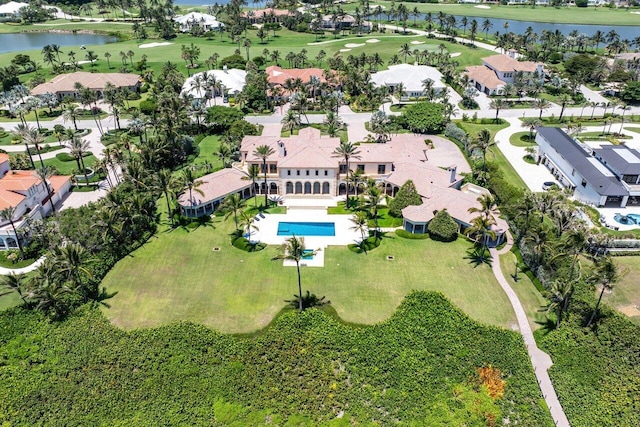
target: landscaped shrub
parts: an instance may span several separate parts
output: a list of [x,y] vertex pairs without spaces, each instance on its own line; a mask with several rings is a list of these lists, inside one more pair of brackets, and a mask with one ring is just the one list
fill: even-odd
[[371,236],[362,241],[357,244],[349,244],[348,247],[351,251],[358,253],[362,253],[369,252],[379,247],[382,240],[381,238],[376,238],[376,236]]
[[458,225],[447,211],[444,209],[437,212],[434,218],[427,224],[427,229],[431,238],[435,240],[446,242],[456,241],[458,234]]
[[263,250],[266,246],[266,244],[262,242],[253,243],[244,237],[237,237],[232,240],[232,245],[237,248],[243,250],[247,252],[257,252]]
[[418,133],[439,133],[444,128],[445,120],[443,105],[430,102],[418,102],[407,107],[403,110],[402,117],[406,124],[406,127],[413,132]]
[[395,234],[402,238],[420,240],[429,238],[429,235],[426,233],[411,233],[403,229],[395,229]]
[[450,122],[445,129],[445,137],[452,138],[462,143],[466,143],[467,138],[467,134],[464,130],[460,128],[454,123]]
[[389,203],[389,214],[396,217],[402,217],[402,209],[411,205],[422,205],[422,200],[416,189],[416,188],[412,180],[408,180],[400,188],[393,199]]
[[[67,153],[63,152],[64,153],[60,153],[56,154],[56,159],[62,162],[68,162],[75,161],[75,157],[74,157]],[[85,152],[84,154],[83,152],[83,157],[87,157],[92,155],[92,153],[90,152]]]

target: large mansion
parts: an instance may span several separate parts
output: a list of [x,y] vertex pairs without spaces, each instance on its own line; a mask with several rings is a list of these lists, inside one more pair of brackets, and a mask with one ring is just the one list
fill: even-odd
[[515,59],[513,51],[510,55],[505,54],[493,55],[488,57],[482,58],[483,65],[477,66],[469,66],[464,70],[470,82],[477,90],[489,95],[503,95],[506,84],[513,84],[518,76],[527,79],[536,79],[543,81],[545,73],[543,64],[529,61],[520,61]]
[[[202,193],[183,194],[179,200],[183,213],[188,216],[197,217],[213,213],[227,195],[236,193],[245,198],[258,193],[276,195],[283,197],[332,197],[355,193],[355,187],[347,181],[345,160],[335,153],[340,144],[340,138],[322,136],[319,130],[309,127],[300,130],[298,135],[287,138],[272,136],[244,136],[240,151],[240,162],[231,168],[212,173],[201,178],[203,184],[198,188]],[[394,196],[401,186],[409,180],[413,181],[423,201],[421,206],[406,207],[405,228],[411,232],[426,232],[426,225],[438,210],[447,209],[463,229],[469,225],[473,215],[468,212],[470,207],[480,207],[477,198],[487,190],[474,186],[461,186],[463,179],[455,165],[436,164],[434,160],[429,160],[430,148],[425,144],[424,137],[408,134],[399,134],[386,144],[364,143],[357,146],[359,153],[350,159],[349,167],[353,171],[360,171],[364,177],[373,179],[381,185],[386,195]],[[262,158],[255,153],[258,146],[268,146],[273,153],[266,158],[267,181],[265,186],[262,175],[264,171]],[[261,169],[261,175],[254,185],[247,175],[248,168],[254,165]],[[499,236],[503,235],[507,225],[498,217],[495,230]],[[447,145],[448,141],[435,137],[430,137],[438,144]]]
[[78,98],[79,94],[77,87],[78,84],[95,92],[101,98],[106,87],[107,83],[111,83],[116,89],[125,89],[134,92],[138,92],[141,84],[140,76],[135,74],[123,73],[102,73],[80,72],[64,74],[57,75],[50,81],[39,85],[31,90],[31,95],[43,95],[47,93],[55,94],[61,100],[66,97]]

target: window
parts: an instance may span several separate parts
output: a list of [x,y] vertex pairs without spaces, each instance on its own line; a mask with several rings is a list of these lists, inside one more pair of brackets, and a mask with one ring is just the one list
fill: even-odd
[[324,170],[324,176],[328,176],[328,171],[326,170]]
[[308,170],[306,170],[306,176],[309,176],[310,175],[310,171]]
[[584,187],[586,187],[587,183],[587,181],[583,179],[581,185]]
[[365,165],[363,164],[358,164],[357,166],[357,170],[360,172],[364,173],[365,167]]
[[277,165],[275,164],[270,164],[269,167],[269,172],[272,173],[277,173]]
[[572,169],[571,175],[574,176],[575,176],[575,169]]
[[346,165],[344,164],[340,164],[339,167],[339,173],[343,174],[346,173]]
[[296,170],[296,175],[299,176],[300,176],[300,170]]
[[287,175],[290,176],[291,174],[291,170],[287,170]]
[[386,165],[382,164],[381,164],[379,165],[378,166],[378,174],[385,174],[386,172]]
[[319,171],[317,170],[315,170],[315,176],[319,176]]

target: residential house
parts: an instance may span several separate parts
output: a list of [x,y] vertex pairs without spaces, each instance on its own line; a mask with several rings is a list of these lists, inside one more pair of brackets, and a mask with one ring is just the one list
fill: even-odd
[[203,31],[218,30],[224,26],[224,24],[218,21],[215,16],[198,12],[190,12],[188,14],[176,17],[175,21],[179,26],[180,31],[184,33],[192,31],[193,27],[200,27]]
[[267,79],[268,83],[271,88],[280,87],[284,89],[282,92],[282,96],[286,99],[291,95],[286,88],[287,81],[295,81],[298,79],[304,84],[308,84],[313,76],[321,83],[325,83],[324,70],[319,68],[305,68],[283,69],[278,66],[268,66],[265,71],[267,75]]
[[135,74],[121,73],[103,73],[76,72],[72,73],[56,75],[51,81],[36,86],[31,92],[32,95],[42,95],[48,93],[53,93],[61,100],[66,97],[78,98],[79,94],[75,84],[79,83],[84,87],[88,88],[97,93],[98,97],[103,97],[103,92],[108,82],[119,89],[125,89],[134,92],[138,92],[140,88],[141,84],[140,76]]
[[183,214],[189,217],[198,217],[212,214],[220,205],[227,196],[237,193],[243,198],[248,198],[254,195],[251,181],[244,172],[234,168],[226,168],[204,176],[197,180],[203,183],[197,187],[197,191],[186,191],[177,199]]
[[371,75],[371,81],[375,87],[387,86],[393,94],[398,86],[402,86],[403,90],[401,97],[420,97],[426,94],[425,86],[425,81],[430,80],[435,94],[436,95],[447,89],[443,80],[443,76],[436,68],[423,65],[399,64],[389,66],[388,70],[379,71]]
[[243,12],[241,16],[247,20],[251,24],[261,24],[268,23],[283,22],[285,18],[290,16],[294,16],[296,14],[285,9],[279,9],[267,8],[265,9],[253,9]]
[[489,57],[482,58],[483,66],[473,66],[467,67],[465,71],[471,84],[478,90],[488,95],[503,95],[506,84],[513,84],[519,75],[526,79],[537,79],[543,81],[545,74],[543,63],[536,63],[529,61],[518,61],[515,57],[515,52],[510,52],[510,55],[505,54],[493,55]]
[[244,89],[247,71],[238,69],[225,69],[221,70],[210,70],[195,74],[188,78],[183,85],[182,93],[191,95],[198,100],[206,97],[207,86],[206,79],[207,76],[213,76],[218,83],[219,87],[215,91],[216,96],[223,94],[237,95]]
[[0,5],[0,18],[15,18],[19,17],[20,13],[20,9],[21,9],[30,5],[27,3],[10,1],[10,2]]
[[[18,232],[23,229],[32,221],[40,219],[50,212],[49,192],[47,190],[47,184],[52,193],[52,201],[54,205],[60,202],[69,191],[71,186],[71,176],[57,176],[50,177],[46,185],[33,171],[10,170],[9,155],[0,153],[0,210],[8,208],[14,208],[13,222]],[[17,237],[9,220],[0,219],[0,250],[18,249]],[[27,236],[21,236],[22,240]]]
[[[355,29],[358,23],[356,18],[348,14],[338,15],[327,14],[322,16],[320,25],[322,29],[331,31],[336,30],[346,30]],[[370,32],[372,28],[372,23],[361,18],[359,25],[360,25],[360,30],[366,32]]]
[[[640,186],[637,186],[636,163],[640,163],[640,157],[638,151],[625,149],[618,151],[606,147],[600,150],[594,156],[594,150],[569,136],[561,128],[539,127],[537,131],[536,139],[539,163],[545,165],[562,185],[572,190],[574,198],[593,205],[603,207],[624,207],[629,203],[630,195],[632,204],[637,204],[640,193]],[[622,181],[625,177],[628,182]],[[616,170],[618,175],[612,169]]]

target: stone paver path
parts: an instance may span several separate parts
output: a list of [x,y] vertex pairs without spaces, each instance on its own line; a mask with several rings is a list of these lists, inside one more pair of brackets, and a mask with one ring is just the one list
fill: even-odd
[[499,251],[494,248],[490,249],[492,260],[491,266],[494,274],[500,285],[507,295],[516,315],[517,321],[534,370],[535,375],[546,403],[549,409],[555,424],[561,427],[569,427],[569,422],[557,397],[555,390],[548,374],[548,370],[552,365],[552,361],[549,355],[538,348],[525,312],[519,300],[517,295],[506,280],[501,269],[499,255],[509,252],[511,245],[509,242],[503,249]]
[[0,275],[20,274],[24,274],[36,270],[44,261],[46,257],[43,256],[30,265],[22,268],[10,269],[11,268],[0,267]]

